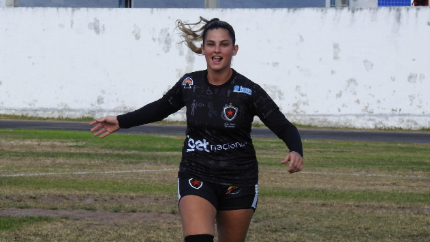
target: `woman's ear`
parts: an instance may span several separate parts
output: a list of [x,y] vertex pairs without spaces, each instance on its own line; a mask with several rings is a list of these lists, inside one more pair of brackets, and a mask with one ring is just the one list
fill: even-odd
[[233,55],[234,57],[237,53],[239,49],[239,46],[237,45],[235,45],[233,49]]
[[201,44],[201,52],[204,56],[204,46],[205,45]]

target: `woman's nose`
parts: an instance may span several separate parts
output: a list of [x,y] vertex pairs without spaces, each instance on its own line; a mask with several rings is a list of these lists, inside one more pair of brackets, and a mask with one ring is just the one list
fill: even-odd
[[215,45],[215,52],[220,52],[220,45]]

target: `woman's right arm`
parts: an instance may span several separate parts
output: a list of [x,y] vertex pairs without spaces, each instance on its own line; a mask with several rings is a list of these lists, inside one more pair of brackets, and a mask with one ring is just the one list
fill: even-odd
[[175,107],[172,103],[170,103],[166,94],[163,98],[151,103],[146,105],[140,109],[121,115],[117,116],[118,122],[120,128],[130,128],[132,127],[150,123],[160,121],[167,117],[171,114],[176,112],[183,107],[179,105]]
[[163,97],[158,100],[148,104],[137,110],[124,114],[117,116],[107,116],[101,119],[97,119],[89,124],[92,125],[98,124],[97,126],[91,129],[91,133],[97,131],[94,135],[96,136],[100,135],[100,138],[106,137],[108,135],[115,132],[121,128],[129,128],[162,120],[171,114],[176,112],[184,106],[182,99],[181,81],[179,81],[176,85],[167,92]]

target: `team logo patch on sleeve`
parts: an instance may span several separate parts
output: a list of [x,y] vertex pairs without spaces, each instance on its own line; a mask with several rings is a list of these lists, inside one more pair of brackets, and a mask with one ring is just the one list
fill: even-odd
[[202,181],[198,181],[198,180],[194,178],[190,178],[192,179],[189,179],[189,182],[190,186],[194,188],[195,189],[200,189],[202,187],[203,183]]
[[191,77],[186,77],[182,83],[182,86],[183,84],[184,88],[189,89],[191,89],[192,84],[193,86],[193,81]]
[[238,108],[233,106],[232,106],[231,102],[230,105],[226,105],[223,109],[222,113],[221,114],[223,119],[229,121],[230,121],[234,120],[237,115],[238,111]]
[[252,90],[248,88],[241,86],[235,85],[237,86],[234,86],[233,92],[240,93],[244,93],[248,95],[252,95]]

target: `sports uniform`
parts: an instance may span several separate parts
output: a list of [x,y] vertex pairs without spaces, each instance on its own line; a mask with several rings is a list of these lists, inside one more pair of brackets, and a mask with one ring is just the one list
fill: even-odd
[[264,124],[268,127],[281,139],[285,142],[290,151],[295,151],[303,156],[302,145],[298,131],[285,117],[274,102],[260,86],[234,70],[230,79],[225,83],[218,86],[210,84],[207,79],[207,70],[186,74],[160,99],[132,112],[117,117],[120,127],[127,128],[162,120],[171,114],[186,106],[187,125],[186,136],[182,151],[182,157],[178,174],[179,178],[191,178],[226,186],[255,186],[258,182],[258,166],[255,152],[251,137],[251,126],[254,116],[258,116]]

